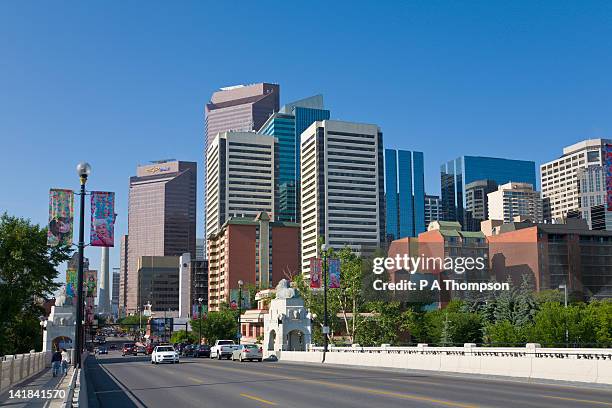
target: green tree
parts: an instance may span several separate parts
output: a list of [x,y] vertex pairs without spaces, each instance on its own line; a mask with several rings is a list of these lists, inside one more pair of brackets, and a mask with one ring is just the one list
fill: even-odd
[[188,332],[184,330],[180,330],[173,332],[170,342],[174,343],[197,343],[198,339],[198,336],[193,332]]
[[[53,281],[58,275],[57,266],[63,262],[68,260],[71,254],[71,250],[68,246],[48,247],[46,243],[46,229],[34,224],[29,220],[11,216],[5,213],[0,218],[0,311],[0,355],[17,353],[23,350],[27,351],[35,347],[40,343],[35,337],[40,336],[40,327],[37,313],[42,313],[36,306],[41,299],[48,298],[60,286]],[[25,336],[24,333],[37,333],[31,336]]]
[[224,339],[235,339],[238,331],[238,312],[230,309],[225,306],[218,311],[213,311],[208,313],[206,319],[192,319],[191,322],[192,332],[194,335],[199,334],[200,324],[202,336],[210,345],[217,340]]
[[486,325],[484,330],[486,342],[498,347],[505,346],[511,347],[514,346],[520,346],[526,342],[526,330],[529,326],[517,326],[506,320]]

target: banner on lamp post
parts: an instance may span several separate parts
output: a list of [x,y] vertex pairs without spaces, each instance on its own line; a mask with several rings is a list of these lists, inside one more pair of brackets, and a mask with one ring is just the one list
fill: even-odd
[[322,263],[320,258],[310,258],[310,288],[321,288],[321,280],[322,274],[321,276],[322,269],[321,267]]
[[329,288],[340,288],[340,259],[328,259],[329,279]]
[[114,247],[114,230],[115,214],[114,210],[115,196],[115,192],[105,192],[95,191],[91,193],[91,217],[90,240],[91,246],[106,247]]
[[74,203],[74,194],[72,190],[60,189],[50,189],[49,196],[49,220],[47,236],[47,246],[72,245],[73,231]]

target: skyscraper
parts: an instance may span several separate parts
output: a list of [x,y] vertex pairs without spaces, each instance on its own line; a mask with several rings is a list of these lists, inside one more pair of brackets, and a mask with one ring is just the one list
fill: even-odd
[[386,223],[387,242],[406,237],[415,237],[426,230],[425,221],[424,162],[423,152],[413,152],[402,150],[385,149]]
[[224,132],[217,135],[210,144],[207,157],[206,210],[206,231],[209,236],[217,232],[224,223],[232,216],[256,215],[262,211],[268,213],[270,217],[274,217],[274,199],[276,159],[275,145],[276,141],[275,137],[249,132]]
[[481,222],[488,219],[488,194],[497,190],[497,183],[492,180],[478,180],[467,184],[465,187],[465,209],[463,226],[465,231],[481,231]]
[[511,182],[499,186],[497,190],[488,194],[488,219],[495,220],[502,220],[507,223],[512,222],[515,217],[519,216],[524,217],[536,223],[543,221],[542,214],[543,211],[540,193],[534,190],[532,185],[525,183],[517,183]]
[[101,247],[101,258],[100,275],[98,285],[99,290],[98,307],[98,313],[107,315],[111,313],[110,300],[110,286],[109,255],[109,247]]
[[442,207],[440,197],[436,195],[425,195],[425,227],[427,228],[431,222],[441,220]]
[[120,255],[119,280],[119,284],[118,315],[123,317],[126,313],[127,303],[128,274],[128,235],[122,235],[120,243]]
[[563,155],[558,159],[542,164],[540,168],[542,197],[544,201],[544,218],[548,220],[565,217],[569,211],[579,210],[580,206],[579,197],[578,169],[596,165],[605,165],[604,152],[605,144],[612,144],[612,140],[602,139],[591,139],[579,142],[563,149]]
[[368,253],[382,244],[385,240],[384,179],[383,136],[377,125],[327,120],[315,122],[301,134],[301,217],[302,239],[301,248],[303,273],[309,274],[309,262],[311,258],[320,256],[317,239],[322,236],[327,244],[337,249],[347,246],[359,253]]
[[441,195],[444,220],[464,223],[465,193],[465,185],[478,180],[490,180],[500,184],[511,182],[524,182],[536,186],[535,165],[534,161],[513,160],[509,159],[471,156],[462,156],[446,163],[441,166]]
[[136,176],[130,178],[128,220],[129,243],[127,247],[126,313],[134,313],[141,306],[136,303],[141,297],[139,293],[139,261],[144,257],[179,256],[186,252],[195,254],[196,224],[196,188],[197,172],[196,163],[172,160],[162,160],[149,165],[138,166]]
[[323,95],[317,95],[284,105],[279,112],[274,114],[267,120],[258,133],[274,136],[278,141],[278,164],[277,197],[275,201],[276,220],[287,221],[299,221],[299,176],[300,172],[299,151],[301,133],[316,120],[326,120],[330,118],[330,111],[323,108]]
[[111,307],[111,311],[114,316],[118,316],[119,306],[120,281],[120,268],[113,268],[112,279],[112,286]]
[[579,168],[577,172],[579,192],[579,207],[582,218],[586,220],[590,229],[597,230],[607,229],[612,231],[612,211],[607,206],[606,171],[605,166],[593,165],[586,168]]

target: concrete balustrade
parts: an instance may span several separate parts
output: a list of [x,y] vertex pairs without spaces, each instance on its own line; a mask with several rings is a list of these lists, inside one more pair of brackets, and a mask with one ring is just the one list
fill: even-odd
[[0,365],[0,393],[2,393],[12,386],[26,380],[42,371],[46,368],[50,366],[51,352],[31,352],[31,353],[15,355],[8,355],[1,358]]
[[[325,359],[325,364],[353,365],[370,367],[420,370],[529,378],[583,382],[605,384],[612,384],[612,349],[547,348],[543,348],[536,344],[529,344],[523,348],[506,348],[478,347],[474,344],[466,344],[462,347],[429,347],[423,343],[415,347],[361,347],[357,345],[352,347],[330,347]],[[322,347],[310,347],[308,352],[288,351],[267,352],[284,361],[320,363],[323,357]]]

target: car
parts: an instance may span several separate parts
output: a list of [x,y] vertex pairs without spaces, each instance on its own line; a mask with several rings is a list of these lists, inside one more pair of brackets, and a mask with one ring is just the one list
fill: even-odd
[[112,343],[109,348],[111,349],[109,350],[115,350],[117,349],[117,345],[113,343]]
[[190,355],[197,358],[200,357],[210,357],[211,349],[212,348],[208,345],[201,345],[199,346],[195,345],[190,351]]
[[105,346],[101,346],[97,348],[97,354],[108,354],[108,350]]
[[122,350],[122,356],[131,355],[137,355],[136,347],[134,343],[124,343]]
[[237,360],[241,362],[247,360],[253,361],[254,360],[261,362],[263,358],[263,352],[262,348],[254,344],[240,344],[233,352],[231,358],[233,362]]
[[136,350],[135,355],[142,354],[147,354],[146,347],[144,346],[136,346]]
[[173,346],[168,345],[166,346],[156,346],[153,351],[151,355],[151,364],[157,364],[167,362],[174,364],[179,364],[179,353],[175,350]]
[[211,346],[210,358],[216,358],[220,360],[223,358],[225,358],[229,360],[232,356],[233,351],[238,347],[233,340],[217,340],[212,348]]
[[193,350],[195,346],[190,344],[178,348],[179,351],[182,356],[191,356],[192,354],[192,350]]
[[149,355],[152,353],[155,347],[156,346],[152,344],[148,344],[146,347],[146,354]]

